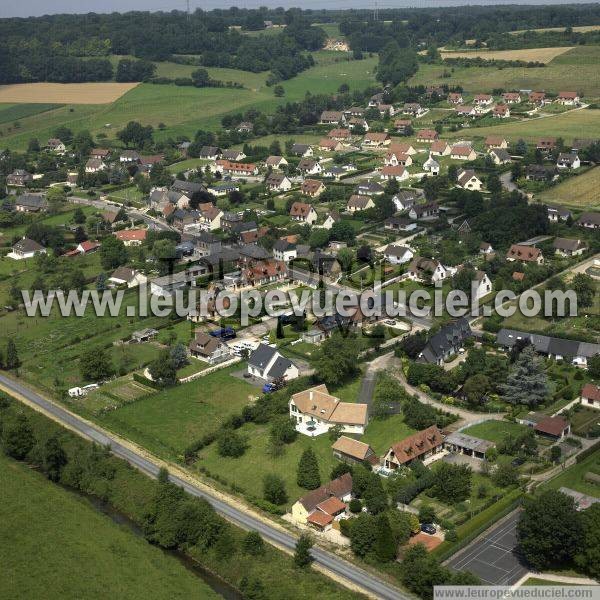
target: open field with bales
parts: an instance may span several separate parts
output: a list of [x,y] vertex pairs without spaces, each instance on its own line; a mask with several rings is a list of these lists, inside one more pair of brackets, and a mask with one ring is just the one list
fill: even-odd
[[92,83],[73,83],[65,84],[45,82],[41,83],[29,83],[0,86],[0,102],[46,103],[87,104],[104,104],[113,102],[138,85],[137,83],[98,82]]
[[583,174],[569,179],[559,184],[544,191],[536,197],[543,201],[555,202],[581,209],[600,209],[600,168],[596,167]]
[[456,58],[483,58],[489,60],[506,60],[510,61],[515,60],[548,63],[558,56],[574,48],[565,46],[563,47],[529,48],[528,49],[502,50],[495,51],[482,49],[469,51],[442,51],[441,55],[443,59]]
[[501,88],[508,90],[517,89],[525,89],[542,90],[558,92],[562,90],[575,90],[584,94],[586,102],[593,98],[600,98],[600,80],[597,75],[597,66],[600,59],[600,46],[578,46],[557,56],[544,67],[527,68],[523,67],[509,67],[501,69],[490,67],[438,65],[421,64],[418,72],[408,81],[412,85],[447,84],[448,86],[461,85],[467,92],[490,92],[494,89]]
[[[113,522],[109,517],[102,514],[86,500],[46,480],[43,475],[0,455],[0,479],[2,483],[2,502],[0,506],[0,559],[7,574],[2,580],[2,596],[6,598],[26,597],[40,598],[124,597],[134,600],[148,597],[148,589],[156,600],[182,598],[209,600],[219,597],[204,582],[189,571],[174,557],[169,555]],[[39,543],[49,539],[52,543]]]

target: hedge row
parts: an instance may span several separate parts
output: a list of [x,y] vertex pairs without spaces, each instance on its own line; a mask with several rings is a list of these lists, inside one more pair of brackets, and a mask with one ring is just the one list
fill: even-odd
[[521,503],[523,494],[521,490],[517,488],[505,496],[500,500],[471,519],[466,523],[456,528],[456,532],[458,538],[456,542],[449,542],[445,541],[439,546],[433,550],[431,554],[436,556],[441,562],[445,560],[467,545],[473,540],[487,529],[494,523],[512,511]]
[[600,440],[597,440],[596,442],[586,449],[577,455],[576,460],[577,464],[581,462],[595,452],[595,451],[600,450]]

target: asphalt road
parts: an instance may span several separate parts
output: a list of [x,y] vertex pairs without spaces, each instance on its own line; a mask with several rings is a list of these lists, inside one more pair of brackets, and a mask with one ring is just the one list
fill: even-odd
[[[0,374],[0,383],[9,389],[21,395],[82,435],[104,446],[109,446],[113,454],[123,459],[146,474],[154,477],[158,475],[159,467],[149,459],[120,444],[107,433],[89,424],[56,404],[45,399],[22,383]],[[178,477],[171,474],[171,481],[185,489],[189,494],[206,499],[215,509],[220,514],[228,520],[247,530],[257,530],[264,539],[292,551],[295,547],[296,537],[248,514]],[[413,600],[410,596],[387,583],[346,561],[317,547],[313,547],[311,551],[315,562],[332,573],[360,587],[371,596],[384,600]]]

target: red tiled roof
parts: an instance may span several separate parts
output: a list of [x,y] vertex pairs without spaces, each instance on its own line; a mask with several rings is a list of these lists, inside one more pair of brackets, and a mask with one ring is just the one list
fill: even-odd
[[568,421],[562,417],[558,416],[553,417],[548,417],[544,419],[539,422],[534,426],[534,430],[543,433],[554,436],[560,436],[569,425]]
[[441,445],[443,441],[443,437],[441,432],[436,425],[434,425],[426,429],[416,433],[393,445],[390,449],[393,451],[398,463],[402,464],[419,457],[431,450]]
[[333,521],[333,516],[317,510],[307,516],[307,522],[322,527],[324,527],[329,524]]
[[590,383],[587,383],[583,388],[581,394],[582,398],[590,399],[596,401],[600,401],[600,387]]
[[321,511],[329,515],[335,516],[346,509],[346,504],[344,503],[336,497],[333,496],[318,504],[316,508]]

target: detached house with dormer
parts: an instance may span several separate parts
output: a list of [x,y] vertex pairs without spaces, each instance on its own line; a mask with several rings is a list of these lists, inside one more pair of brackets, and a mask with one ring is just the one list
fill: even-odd
[[431,336],[417,360],[424,363],[442,365],[444,361],[454,356],[472,335],[471,329],[467,319],[462,317],[441,328],[438,332]]
[[292,220],[295,221],[312,225],[317,221],[318,217],[317,213],[312,205],[304,202],[294,202],[291,207],[289,215]]
[[428,282],[435,283],[438,281],[443,280],[449,277],[453,274],[451,270],[443,266],[438,260],[416,256],[408,267],[407,278],[413,281],[422,282]]
[[544,263],[544,258],[540,249],[533,246],[528,246],[516,244],[513,244],[507,253],[506,260],[510,262],[517,261],[531,263],[536,263],[540,265]]
[[418,460],[423,461],[441,451],[444,438],[441,432],[436,425],[434,425],[426,429],[416,433],[392,445],[388,450],[383,459],[383,465],[386,469],[395,470],[401,467],[408,467],[413,461]]

